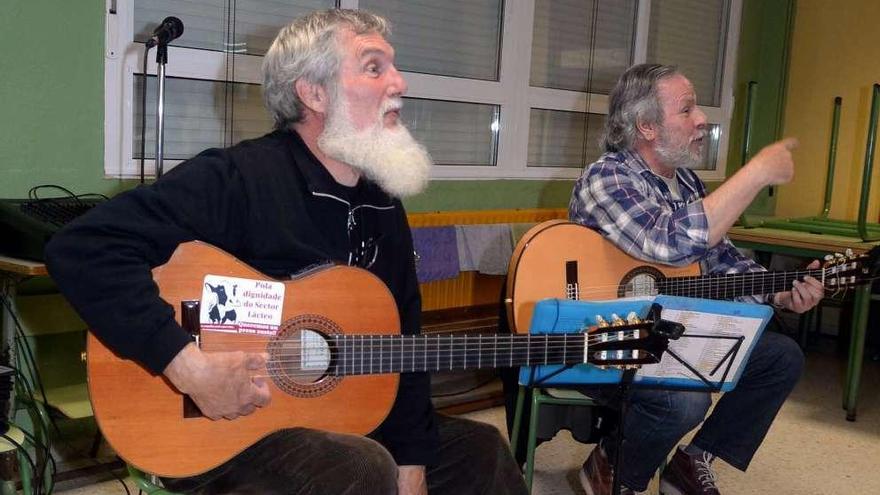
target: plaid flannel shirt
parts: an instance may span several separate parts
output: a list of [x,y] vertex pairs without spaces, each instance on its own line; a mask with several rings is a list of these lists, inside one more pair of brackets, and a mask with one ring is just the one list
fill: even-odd
[[[576,182],[569,208],[569,219],[601,233],[619,248],[631,256],[650,262],[678,266],[699,262],[703,274],[722,274],[766,271],[763,267],[741,253],[726,236],[714,247],[708,245],[709,227],[702,200],[706,195],[705,186],[692,170],[681,168],[675,170],[682,200],[675,199],[664,181],[650,170],[642,158],[634,151],[605,153],[599,160],[588,166]],[[746,296],[738,300],[765,303],[764,296]]]

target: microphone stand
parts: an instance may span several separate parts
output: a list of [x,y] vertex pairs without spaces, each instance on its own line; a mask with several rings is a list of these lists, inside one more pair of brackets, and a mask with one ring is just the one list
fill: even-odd
[[164,107],[165,103],[164,99],[165,89],[165,67],[167,63],[167,42],[159,41],[156,45],[157,79],[158,96],[157,96],[156,129],[155,168],[156,179],[162,178],[163,170],[164,132]]

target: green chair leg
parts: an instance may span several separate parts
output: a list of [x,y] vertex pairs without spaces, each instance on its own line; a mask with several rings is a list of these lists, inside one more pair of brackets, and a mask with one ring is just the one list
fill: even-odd
[[[528,440],[526,458],[525,479],[530,494],[532,489],[534,469],[535,454],[537,443],[537,428],[538,426],[540,407],[546,404],[574,406],[594,406],[599,405],[594,399],[584,396],[577,392],[571,390],[561,389],[553,389],[549,393],[543,389],[537,388],[532,388],[532,396],[531,415],[529,425]],[[518,396],[518,404],[521,397],[523,396]],[[524,395],[524,390],[520,390]],[[520,406],[517,410],[521,410]]]
[[33,493],[32,486],[32,481],[33,473],[31,472],[31,468],[26,456],[23,452],[17,452],[20,474],[20,478],[22,486],[22,493],[25,494]]
[[514,419],[512,430],[511,438],[510,440],[511,450],[514,456],[516,456],[517,449],[519,440],[519,436],[522,419],[522,411],[526,390],[525,386],[520,385],[519,387],[516,404]]
[[536,439],[539,411],[541,403],[541,399],[542,395],[539,389],[534,389],[532,398],[531,413],[529,425],[527,449],[526,462],[526,470],[525,475],[526,483],[529,493],[531,493],[533,478],[535,450],[536,450]]
[[858,395],[864,354],[866,330],[871,297],[869,285],[857,288],[854,301],[853,318],[844,399],[844,407],[847,412],[846,417],[847,421],[855,421]]

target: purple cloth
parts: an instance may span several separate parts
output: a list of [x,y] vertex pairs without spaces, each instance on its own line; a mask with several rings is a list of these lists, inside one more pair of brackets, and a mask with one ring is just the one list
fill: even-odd
[[416,266],[417,276],[420,283],[457,277],[460,272],[459,256],[457,245],[456,231],[454,226],[445,226],[441,227],[425,227],[412,229],[413,243],[416,254]]

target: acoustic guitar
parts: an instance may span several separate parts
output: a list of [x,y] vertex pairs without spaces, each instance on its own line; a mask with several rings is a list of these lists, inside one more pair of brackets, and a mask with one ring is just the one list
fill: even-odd
[[[387,416],[395,400],[400,373],[548,364],[591,363],[606,366],[634,367],[659,361],[668,343],[668,337],[653,328],[662,321],[618,321],[618,326],[587,328],[576,334],[516,335],[507,334],[399,335],[399,314],[390,291],[376,276],[364,270],[345,266],[322,267],[283,282],[269,278],[215,247],[196,241],[180,245],[167,263],[152,270],[162,298],[176,308],[190,308],[175,315],[184,328],[201,329],[197,342],[204,352],[231,351],[263,352],[269,356],[265,369],[256,374],[266,376],[273,397],[270,404],[236,420],[211,420],[203,416],[190,399],[179,392],[162,376],[155,376],[135,362],[120,358],[90,333],[87,346],[89,392],[95,416],[105,438],[125,461],[155,475],[175,477],[190,476],[213,469],[275,430],[302,427],[363,435],[375,429]],[[234,330],[252,312],[261,318],[278,306],[280,325],[253,325],[247,332]],[[264,293],[244,288],[244,279],[260,287],[283,286]],[[217,278],[237,281],[221,291]],[[240,305],[230,310],[233,298]]]
[[822,282],[827,290],[835,292],[863,283],[870,283],[876,275],[880,248],[876,247],[863,254],[834,255],[827,259],[821,268],[805,270],[744,273],[724,275],[702,275],[699,263],[678,267],[650,263],[629,256],[597,232],[581,225],[563,220],[549,220],[535,226],[524,234],[515,248],[509,266],[505,300],[510,327],[516,333],[528,333],[535,302],[547,298],[561,298],[575,300],[605,300],[636,296],[654,296],[660,294],[711,299],[729,299],[750,295],[763,295],[790,290],[793,281],[810,275]]

